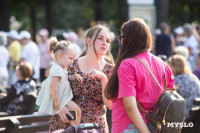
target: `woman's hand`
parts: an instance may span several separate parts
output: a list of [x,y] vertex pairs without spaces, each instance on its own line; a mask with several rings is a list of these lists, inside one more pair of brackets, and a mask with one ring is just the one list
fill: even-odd
[[73,118],[72,114],[68,111],[71,110],[65,106],[65,108],[64,106],[58,114],[61,119],[63,123],[69,123],[71,122],[67,119],[66,114],[67,114],[72,118]]
[[82,84],[83,83],[83,79],[84,79],[81,75],[77,74],[74,74],[75,79],[76,79]]
[[106,75],[100,71],[93,69],[88,72],[88,77],[93,78],[91,79],[99,78],[101,80],[102,90],[102,98],[104,103],[107,107],[107,108],[111,110],[111,107],[112,101],[107,99],[104,94],[104,91],[107,84],[108,80]]
[[93,79],[98,78],[101,80],[107,78],[105,74],[100,71],[93,69],[89,71],[88,70],[87,76],[88,74],[88,77]]

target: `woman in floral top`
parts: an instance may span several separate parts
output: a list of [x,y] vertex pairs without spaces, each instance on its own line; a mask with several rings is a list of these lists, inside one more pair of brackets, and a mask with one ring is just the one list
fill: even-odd
[[[83,82],[81,83],[77,81],[71,81],[71,86],[73,90],[74,100],[79,106],[82,112],[82,118],[81,123],[98,123],[101,127],[102,133],[108,133],[108,127],[106,119],[106,105],[111,110],[111,101],[106,98],[103,93],[108,81],[107,77],[111,74],[111,70],[113,65],[113,59],[111,55],[109,50],[111,41],[110,32],[106,27],[102,26],[95,26],[88,31],[86,38],[86,42],[87,48],[83,53],[87,54],[82,54],[79,58],[75,60],[73,64],[70,68],[69,73],[71,75],[76,73],[81,75],[83,78]],[[66,116],[69,112],[67,111],[70,110],[68,107],[64,107],[58,114],[53,116],[50,121],[50,130],[51,132],[59,129],[63,129],[69,126]],[[110,54],[106,57],[111,57],[106,59],[105,59],[105,57],[108,52]]]

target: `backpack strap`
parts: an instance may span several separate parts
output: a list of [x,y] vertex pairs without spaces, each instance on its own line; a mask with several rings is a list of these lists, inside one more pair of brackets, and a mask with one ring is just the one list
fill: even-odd
[[[161,86],[158,82],[154,75],[149,68],[145,63],[143,63],[145,62],[140,59],[136,57],[132,57],[135,59],[136,59],[142,63],[147,69],[158,85],[162,92],[163,92],[163,90]],[[145,116],[149,114],[148,113],[138,101],[135,102],[137,102],[137,106],[142,112]],[[164,79],[165,89],[166,91],[167,85],[166,78],[164,64],[163,65],[164,75]]]
[[[164,84],[165,90],[163,90],[161,86],[158,82],[154,75],[149,68],[144,62],[145,61],[143,61],[137,57],[132,57],[135,59],[136,59],[142,63],[147,69],[158,85],[159,87],[162,91],[162,92],[167,91],[175,91],[175,88],[169,88],[168,90],[167,85],[165,70],[164,64],[163,64],[164,78]],[[149,114],[148,113],[138,101],[135,102],[137,102],[137,106],[142,112],[145,116]]]
[[[136,57],[132,57],[135,59],[139,60],[147,69],[150,73],[151,75],[154,79],[158,85],[162,92],[163,92],[163,90],[161,86],[157,80],[154,75],[149,68],[145,63],[143,63],[145,62],[140,59]],[[165,83],[166,81],[166,75],[165,77]],[[164,74],[165,76],[165,72],[164,70]]]
[[136,103],[137,101],[137,106],[142,112],[145,116],[149,114],[148,113],[137,100]]
[[165,68],[164,63],[163,65],[164,77],[164,92],[167,88],[167,83],[166,79]]
[[171,88],[167,88],[167,84],[166,77],[164,64],[163,64],[164,78],[164,92],[167,91],[176,91],[176,88],[175,87]]

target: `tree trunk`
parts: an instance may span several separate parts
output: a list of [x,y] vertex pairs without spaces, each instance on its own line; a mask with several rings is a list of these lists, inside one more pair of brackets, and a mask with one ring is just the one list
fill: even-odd
[[194,6],[193,3],[189,1],[187,1],[190,13],[189,11],[189,18],[188,22],[191,23],[195,21],[195,15],[194,8],[195,4]]
[[9,24],[10,14],[10,0],[0,0],[0,30],[5,31],[9,31],[9,26],[10,22]]
[[36,36],[35,38],[36,34],[36,20],[35,9],[35,5],[32,3],[30,6],[30,15],[31,25],[32,37],[33,41],[36,41]]
[[122,17],[121,15],[121,20],[124,22],[128,21],[129,18],[128,17],[129,13],[128,15],[128,5],[127,1],[129,0],[123,0],[123,6],[122,4],[121,9],[122,15],[121,13]]
[[45,5],[45,12],[46,26],[47,30],[49,31],[49,35],[51,35],[52,29],[52,15],[53,17],[51,10],[51,4],[52,0],[46,0],[45,3],[44,7]]
[[157,18],[157,28],[161,22],[167,22],[168,18],[169,6],[169,1],[171,0],[155,0],[156,10],[156,12],[157,16],[156,14]]
[[96,0],[96,4],[95,9],[96,13],[95,17],[96,21],[106,21],[106,4],[107,0]]

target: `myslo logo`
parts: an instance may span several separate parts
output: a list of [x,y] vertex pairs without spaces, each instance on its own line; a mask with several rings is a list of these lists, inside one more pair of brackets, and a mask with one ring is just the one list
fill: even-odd
[[167,127],[182,127],[180,128],[185,127],[192,127],[195,125],[191,122],[188,123],[184,122],[167,122]]

